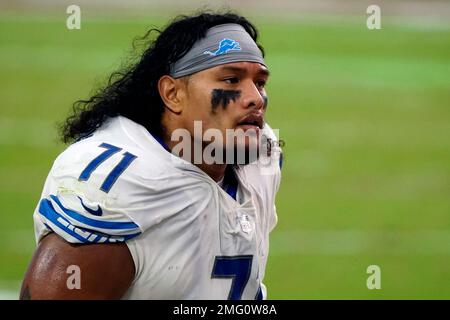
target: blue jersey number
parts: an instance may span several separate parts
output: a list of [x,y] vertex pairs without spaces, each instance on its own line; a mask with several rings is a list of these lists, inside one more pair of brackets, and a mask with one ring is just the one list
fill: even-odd
[[251,269],[253,256],[251,255],[244,255],[242,256],[216,256],[214,264],[211,277],[214,278],[231,278],[232,280],[231,288],[228,296],[228,300],[241,300],[244,289],[249,279],[251,273]]
[[[90,177],[93,171],[102,163],[115,154],[123,149],[106,143],[102,143],[99,147],[105,148],[106,150],[90,162],[87,166],[82,172],[79,177],[79,181],[87,181]],[[128,152],[125,152],[122,159],[114,168],[105,179],[100,188],[104,192],[108,193],[111,188],[118,178],[136,157],[136,156]]]

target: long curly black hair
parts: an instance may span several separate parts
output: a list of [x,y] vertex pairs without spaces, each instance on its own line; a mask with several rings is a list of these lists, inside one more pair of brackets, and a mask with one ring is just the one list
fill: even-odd
[[[142,125],[151,133],[161,137],[165,131],[161,123],[161,118],[165,109],[157,87],[159,79],[164,75],[169,74],[171,64],[175,63],[189,51],[196,41],[204,37],[208,29],[214,26],[226,23],[233,23],[242,25],[256,43],[258,36],[257,28],[244,17],[229,11],[224,13],[203,11],[191,16],[182,15],[175,18],[161,31],[157,29],[151,29],[139,40],[144,42],[146,48],[140,56],[138,62],[113,73],[105,86],[87,100],[76,101],[73,106],[73,112],[61,125],[61,138],[63,142],[68,143],[78,140],[88,135],[96,130],[109,118],[121,115],[130,119]],[[150,39],[153,32],[158,34],[155,40]],[[258,43],[259,47],[264,54],[263,48]]]

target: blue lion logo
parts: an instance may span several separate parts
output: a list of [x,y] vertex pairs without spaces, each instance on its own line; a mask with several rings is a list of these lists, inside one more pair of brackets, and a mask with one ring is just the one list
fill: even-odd
[[230,50],[240,51],[241,49],[239,42],[236,41],[228,38],[225,38],[221,40],[219,44],[219,48],[215,51],[213,52],[209,51],[205,51],[204,54],[208,54],[212,56],[216,56],[228,53]]

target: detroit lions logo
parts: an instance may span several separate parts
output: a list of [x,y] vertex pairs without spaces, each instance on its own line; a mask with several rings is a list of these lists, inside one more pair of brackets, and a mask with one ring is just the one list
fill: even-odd
[[221,40],[219,44],[219,48],[215,51],[214,52],[208,51],[206,51],[202,54],[207,54],[212,56],[216,56],[228,53],[228,52],[233,50],[236,51],[240,51],[241,49],[239,42],[236,41],[228,38],[225,38]]

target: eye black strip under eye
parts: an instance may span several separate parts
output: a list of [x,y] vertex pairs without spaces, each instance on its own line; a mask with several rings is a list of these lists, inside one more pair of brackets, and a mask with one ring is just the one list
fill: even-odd
[[234,102],[241,96],[241,91],[239,90],[231,90],[217,89],[213,89],[212,92],[211,97],[211,101],[212,109],[215,110],[220,104],[224,109],[227,107],[231,100]]

